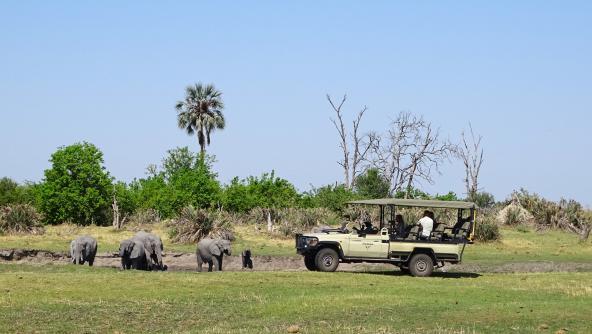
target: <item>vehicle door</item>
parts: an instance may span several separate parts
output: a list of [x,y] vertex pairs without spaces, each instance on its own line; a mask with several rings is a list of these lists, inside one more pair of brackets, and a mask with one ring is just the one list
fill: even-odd
[[376,234],[360,234],[354,233],[350,234],[349,247],[349,252],[348,257],[369,258],[387,258],[389,251],[389,240],[388,233],[385,232],[384,236],[382,233]]

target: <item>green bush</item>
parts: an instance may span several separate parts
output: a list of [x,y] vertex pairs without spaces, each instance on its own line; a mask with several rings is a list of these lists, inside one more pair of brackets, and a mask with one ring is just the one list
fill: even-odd
[[213,208],[219,205],[221,194],[221,188],[219,183],[216,179],[217,175],[212,170],[213,161],[211,157],[192,152],[186,147],[169,150],[162,162],[162,167],[158,168],[152,164],[149,168],[150,175],[146,178],[133,181],[130,186],[131,197],[135,202],[138,209],[154,209],[158,211],[162,218],[171,218],[180,212],[184,207],[191,206],[198,208]]
[[169,229],[169,235],[172,242],[179,243],[195,243],[206,237],[218,238],[222,238],[230,240],[235,240],[231,230],[232,222],[226,214],[222,212],[215,212],[189,206],[182,209],[178,216],[166,224]]
[[297,206],[299,195],[295,188],[289,181],[275,176],[273,171],[270,173],[266,173],[259,177],[255,177],[251,176],[246,179],[242,180],[235,178],[224,189],[222,204],[224,209],[230,212],[246,213],[257,207],[271,209],[278,209]]
[[41,210],[44,214],[46,222],[50,224],[57,224],[67,221],[82,225],[88,225],[92,224],[103,225],[110,223],[110,206],[112,199],[112,182],[111,178],[103,165],[103,153],[92,144],[84,142],[60,148],[51,156],[52,167],[45,171],[45,178],[40,190],[41,201],[40,206]]
[[23,204],[25,203],[32,204],[36,203],[36,195],[37,185],[32,183],[26,183],[22,185],[7,177],[2,177],[4,178],[0,178],[0,206],[11,204]]
[[482,242],[491,241],[496,241],[501,239],[501,235],[499,229],[499,227],[496,222],[495,216],[492,214],[483,214],[481,219],[476,222],[475,229],[475,238],[479,241],[484,241]]
[[44,228],[42,224],[42,215],[38,213],[34,207],[28,204],[12,204],[0,208],[0,233],[7,234],[44,234]]
[[479,192],[467,198],[471,201],[477,204],[477,206],[483,209],[492,208],[495,204],[495,199],[493,195],[487,192]]
[[368,199],[384,198],[388,197],[390,189],[390,182],[382,175],[378,169],[374,168],[370,168],[363,174],[358,176],[355,181],[355,191],[362,197]]
[[345,208],[345,203],[353,200],[360,199],[360,196],[349,189],[342,185],[328,185],[319,188],[315,188],[305,194],[301,200],[300,204],[302,207],[313,208],[327,208],[336,213],[342,213]]

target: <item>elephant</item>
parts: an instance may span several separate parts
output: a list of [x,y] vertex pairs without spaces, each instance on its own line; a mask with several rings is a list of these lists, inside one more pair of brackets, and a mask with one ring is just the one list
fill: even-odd
[[241,253],[242,263],[242,267],[243,269],[250,268],[248,269],[253,269],[253,266],[251,250],[250,249],[246,249]]
[[144,247],[143,243],[137,240],[131,239],[127,239],[120,242],[119,256],[121,257],[122,269],[126,270],[126,269],[149,270]]
[[153,234],[142,231],[133,236],[131,240],[132,240],[137,244],[133,247],[136,248],[138,243],[142,244],[147,265],[147,270],[166,270],[167,266],[163,265],[162,257],[163,255],[163,244],[161,238]]
[[207,263],[209,272],[218,270],[222,272],[222,266],[223,258],[224,254],[231,255],[231,244],[229,240],[221,239],[214,239],[206,238],[198,242],[196,251],[197,261],[197,271],[200,272],[202,271],[202,264]]
[[70,250],[71,260],[73,264],[83,264],[88,261],[89,266],[93,266],[93,265],[97,250],[97,240],[90,236],[80,236],[71,242],[70,246]]

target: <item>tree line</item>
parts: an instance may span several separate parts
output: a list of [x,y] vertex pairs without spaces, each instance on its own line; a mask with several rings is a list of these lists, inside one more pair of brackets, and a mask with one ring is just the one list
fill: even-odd
[[[115,180],[104,166],[103,153],[93,144],[86,142],[76,143],[58,148],[50,157],[51,167],[45,171],[42,182],[19,184],[8,178],[0,178],[0,206],[12,203],[29,203],[40,211],[46,224],[70,223],[106,225],[110,223],[117,227],[139,210],[155,210],[161,218],[173,217],[186,207],[221,210],[242,213],[258,208],[264,208],[270,225],[275,210],[283,208],[307,208],[324,207],[339,213],[346,201],[362,198],[400,197],[433,198],[416,188],[418,178],[429,181],[435,166],[452,152],[452,145],[441,140],[431,124],[409,113],[401,113],[385,136],[374,133],[360,134],[359,126],[367,107],[363,108],[353,122],[352,141],[344,123],[342,110],[346,97],[338,104],[327,98],[338,118],[332,122],[339,131],[344,156],[340,163],[344,167],[345,179],[343,184],[331,184],[300,193],[292,183],[275,175],[274,171],[241,179],[236,177],[227,184],[221,184],[213,168],[213,159],[205,151],[215,130],[224,130],[226,123],[222,93],[214,85],[197,83],[186,88],[184,98],[175,104],[178,127],[189,135],[196,136],[200,153],[194,153],[187,147],[170,149],[159,165],[148,165],[146,176],[127,183]],[[460,199],[453,192],[435,198],[451,200]],[[475,177],[475,191],[478,166]]]

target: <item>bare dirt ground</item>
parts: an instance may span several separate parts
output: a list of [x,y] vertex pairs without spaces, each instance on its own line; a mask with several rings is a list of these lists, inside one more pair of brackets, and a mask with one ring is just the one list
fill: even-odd
[[[500,264],[478,264],[472,263],[446,266],[438,271],[444,272],[465,273],[517,273],[540,272],[559,272],[592,271],[592,263],[537,261],[531,262],[516,262]],[[0,250],[0,263],[48,264],[65,265],[70,263],[69,255],[64,252],[52,252],[37,250],[14,249]],[[298,257],[272,256],[253,256],[254,271],[306,271],[302,258]],[[162,260],[171,271],[193,271],[197,268],[195,253],[166,253]],[[367,271],[397,271],[395,266],[383,264],[341,264],[338,270],[358,272]],[[94,265],[100,267],[120,268],[120,259],[117,254],[101,253],[96,256]],[[225,256],[223,266],[226,271],[241,271],[241,256]]]

